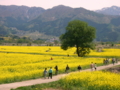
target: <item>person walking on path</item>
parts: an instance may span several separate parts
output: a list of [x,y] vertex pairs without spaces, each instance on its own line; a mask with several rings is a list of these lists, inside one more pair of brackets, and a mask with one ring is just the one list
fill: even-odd
[[56,64],[55,69],[55,75],[59,74],[58,73],[58,66]]
[[90,65],[91,71],[93,71],[93,70],[94,65],[92,61]]
[[52,79],[52,75],[53,71],[51,66],[49,70],[48,80],[50,76],[51,80]]
[[65,72],[68,73],[70,68],[69,67],[67,64]]
[[95,62],[94,66],[95,72],[97,69],[97,64]]
[[46,79],[47,73],[47,69],[46,67],[43,73],[44,78]]
[[77,68],[79,72],[82,68],[80,65],[79,65]]
[[115,61],[114,57],[113,59],[112,57],[112,63],[114,66]]

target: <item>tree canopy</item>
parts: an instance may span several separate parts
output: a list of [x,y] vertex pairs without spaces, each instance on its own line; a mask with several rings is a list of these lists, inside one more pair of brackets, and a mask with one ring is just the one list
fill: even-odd
[[76,47],[76,52],[79,57],[82,57],[89,53],[90,53],[90,49],[93,49],[94,47],[93,43],[92,43],[95,38],[96,34],[96,29],[94,27],[88,26],[89,25],[85,22],[78,20],[72,20],[74,21],[70,21],[67,26],[66,29],[66,31],[64,35],[63,33],[60,37],[61,43],[61,48],[65,50],[66,50],[71,47]]

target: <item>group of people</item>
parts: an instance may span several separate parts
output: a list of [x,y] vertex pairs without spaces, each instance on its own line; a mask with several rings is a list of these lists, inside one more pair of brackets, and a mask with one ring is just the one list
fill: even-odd
[[118,59],[116,58],[111,58],[113,59],[107,58],[103,60],[103,64],[106,65],[110,63],[110,62],[114,65],[116,63],[118,63]]
[[[44,78],[46,79],[46,78],[48,74],[48,79],[51,78],[52,80],[53,71],[51,66],[49,70],[48,71],[46,67],[43,73]],[[55,71],[55,75],[59,74],[58,73],[58,66],[57,65],[54,67]],[[70,67],[67,65],[65,69],[65,73],[69,73]],[[79,65],[77,68],[79,71],[83,68]]]
[[[46,78],[48,74],[48,79],[51,78],[52,80],[53,71],[51,66],[50,68],[47,72],[47,68],[46,67],[43,73],[45,79]],[[110,60],[113,65],[115,65],[113,64],[118,63],[118,59],[116,58],[112,58],[111,60],[108,58],[107,58],[103,60],[103,64],[105,64],[105,65],[110,63]],[[90,67],[91,71],[94,71],[95,70],[96,72],[97,68],[97,64],[92,62],[91,61]],[[65,73],[69,73],[70,69],[71,68],[67,65],[65,69]],[[55,71],[55,75],[57,75],[59,70],[58,71],[58,66],[57,65],[54,67]],[[82,68],[79,64],[77,68],[79,72],[81,69],[82,71]],[[51,59],[52,60],[53,60],[52,56]],[[68,56],[69,56],[69,55],[68,54]]]
[[92,62],[91,63],[90,65],[91,71],[96,70],[97,70],[97,64]]
[[[47,72],[47,68],[46,67],[43,73],[44,78],[46,79],[48,73],[48,79],[51,78],[52,80],[53,71],[51,66],[50,68]],[[58,67],[57,65],[54,67],[55,71],[56,76],[58,73]]]

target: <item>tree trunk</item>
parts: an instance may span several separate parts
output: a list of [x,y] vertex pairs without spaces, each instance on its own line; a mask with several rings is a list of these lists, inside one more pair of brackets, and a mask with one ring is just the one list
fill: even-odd
[[77,50],[77,54],[79,58],[80,57],[79,48],[80,47],[76,46]]

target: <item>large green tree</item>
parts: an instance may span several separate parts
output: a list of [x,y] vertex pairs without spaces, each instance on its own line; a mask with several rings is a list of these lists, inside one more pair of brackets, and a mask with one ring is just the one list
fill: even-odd
[[94,49],[93,39],[94,41],[96,34],[96,29],[94,27],[88,26],[89,25],[85,22],[78,20],[72,20],[74,21],[70,21],[67,26],[66,29],[66,31],[64,35],[63,33],[60,37],[61,43],[61,48],[65,50],[66,50],[71,47],[76,47],[76,52],[79,57],[82,57],[86,55],[87,54],[89,54],[91,49]]

